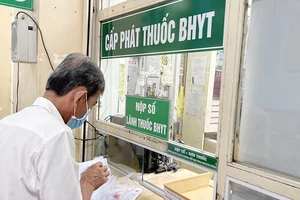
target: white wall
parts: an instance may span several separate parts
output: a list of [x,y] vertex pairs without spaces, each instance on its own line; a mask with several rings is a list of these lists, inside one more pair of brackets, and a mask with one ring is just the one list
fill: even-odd
[[[32,16],[38,23],[43,33],[45,43],[49,53],[51,61],[55,67],[59,64],[66,55],[73,52],[79,52],[86,53],[86,24],[87,20],[86,1],[78,0],[53,0],[49,1],[35,0],[34,3],[34,12],[23,10]],[[17,12],[21,10],[18,9],[0,6],[0,25],[1,29],[0,34],[0,67],[1,71],[0,76],[1,85],[0,90],[0,105],[3,109],[0,108],[0,119],[10,114],[10,99],[12,99],[14,103],[13,108],[15,108],[16,98],[17,68],[17,64],[12,64],[10,60],[10,27],[12,20]],[[20,83],[19,92],[19,108],[21,109],[27,106],[30,106],[37,97],[44,94],[46,81],[52,70],[50,66],[42,44],[40,34],[38,37],[38,62],[34,64],[26,64],[20,63],[20,74],[19,78]],[[80,144],[78,141],[77,145],[77,149],[81,149]],[[11,71],[13,68],[13,77],[11,81]],[[13,87],[12,98],[10,92]],[[80,156],[78,153],[78,160]],[[11,82],[13,86],[11,88]]]
[[11,69],[10,52],[10,42],[11,28],[10,23],[7,23],[12,20],[12,9],[8,7],[0,6],[0,45],[0,99],[0,119],[10,114],[11,112],[11,107],[12,109],[10,98],[11,100],[11,73],[12,67]]

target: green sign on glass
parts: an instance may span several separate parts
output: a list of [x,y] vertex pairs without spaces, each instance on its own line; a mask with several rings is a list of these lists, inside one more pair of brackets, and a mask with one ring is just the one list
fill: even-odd
[[207,155],[194,151],[187,149],[183,147],[168,143],[168,153],[174,156],[179,157],[192,162],[200,165],[213,170],[216,171],[217,169],[217,165],[218,161],[216,157],[211,156]]
[[172,53],[200,51],[219,50],[223,48],[223,37],[225,9],[225,0],[177,0],[169,3],[145,10],[129,15],[102,23],[101,28],[101,58],[105,58],[124,57],[142,55],[154,55]]
[[151,136],[165,140],[168,140],[169,126],[169,100],[147,98],[136,96],[132,96],[126,95],[126,113],[125,115],[126,119],[126,123],[125,127]]
[[32,12],[33,8],[33,0],[0,0],[0,5],[6,5],[4,6],[14,7],[22,9],[31,10]]

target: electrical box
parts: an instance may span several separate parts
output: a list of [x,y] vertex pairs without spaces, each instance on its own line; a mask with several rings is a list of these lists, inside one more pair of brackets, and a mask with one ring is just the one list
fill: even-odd
[[31,63],[36,63],[37,61],[37,26],[31,21],[22,19],[18,19],[12,23],[11,26],[11,58],[12,62]]

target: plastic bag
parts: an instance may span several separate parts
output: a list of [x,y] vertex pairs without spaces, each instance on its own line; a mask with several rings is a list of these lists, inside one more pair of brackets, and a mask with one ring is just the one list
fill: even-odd
[[111,174],[110,168],[108,166],[107,159],[102,156],[98,156],[100,157],[97,157],[92,160],[80,163],[79,164],[79,177],[81,177],[81,173],[82,173],[89,167],[98,162],[101,162],[103,166],[107,166],[108,168],[108,170],[110,173]]
[[[142,189],[137,182],[139,180],[138,179],[135,174],[129,174],[125,177],[119,180],[113,175],[112,174],[108,177],[108,181],[95,191],[94,191],[92,195],[91,200],[134,200],[139,196],[142,191]],[[102,157],[98,157],[93,160],[81,163],[79,163],[79,174],[80,174],[89,167],[95,163],[100,161],[103,165],[108,167],[109,172],[111,172],[109,168],[107,163],[107,159]]]
[[130,178],[131,174],[124,178],[120,180],[119,180],[114,176],[112,175],[109,179],[107,183],[106,183],[93,193],[91,200],[135,200],[139,195],[142,191],[142,190],[136,182],[131,180]]

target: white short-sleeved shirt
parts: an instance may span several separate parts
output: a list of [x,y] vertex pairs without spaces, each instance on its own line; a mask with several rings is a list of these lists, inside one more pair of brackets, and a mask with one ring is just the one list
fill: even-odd
[[31,107],[28,107],[17,113],[0,120],[0,200],[78,200],[82,199],[79,180],[78,169],[78,165],[74,159],[75,147],[74,139],[70,128],[66,126],[60,114],[54,105],[47,98],[38,97]]

